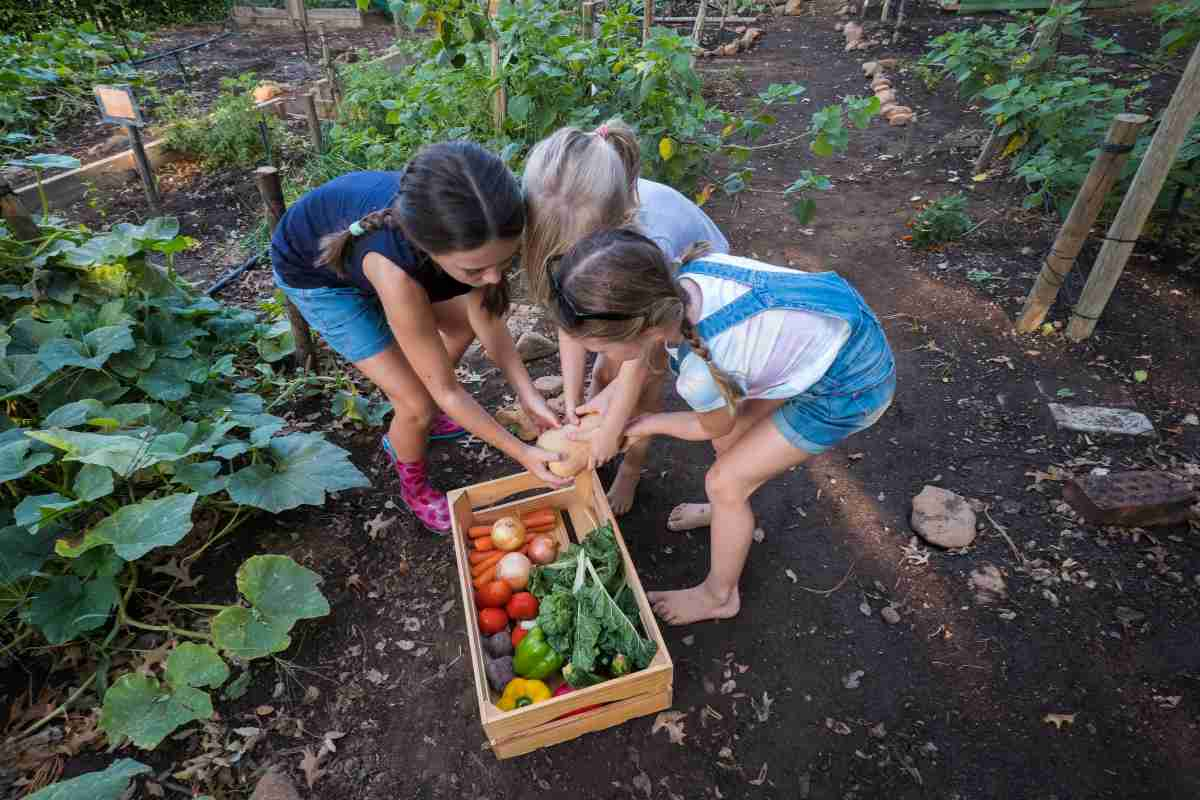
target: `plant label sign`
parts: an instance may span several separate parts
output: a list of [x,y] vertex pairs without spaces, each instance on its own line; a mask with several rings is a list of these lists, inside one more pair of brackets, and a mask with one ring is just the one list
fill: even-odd
[[103,121],[124,126],[144,127],[145,123],[138,104],[131,87],[127,85],[112,86],[108,85],[95,85],[94,90]]

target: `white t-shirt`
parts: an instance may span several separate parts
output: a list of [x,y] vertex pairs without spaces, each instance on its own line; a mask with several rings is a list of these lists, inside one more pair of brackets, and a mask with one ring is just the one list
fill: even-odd
[[[850,325],[840,318],[800,310],[772,309],[759,313],[706,341],[713,362],[732,377],[742,388],[747,398],[789,398],[804,392],[825,375],[850,335]],[[680,395],[693,410],[704,413],[721,408],[725,403],[705,361],[690,350],[680,365],[676,386]],[[698,285],[702,298],[701,320],[731,303],[750,289],[735,281],[690,273],[682,277]],[[739,257],[721,254],[706,256],[704,260],[732,265],[760,272],[794,273],[792,269],[774,266]]]
[[713,253],[728,253],[729,247],[727,239],[703,210],[689,199],[671,187],[644,179],[638,179],[639,208],[636,221],[646,236],[654,241],[672,261],[679,259],[689,246],[697,242],[708,241]]

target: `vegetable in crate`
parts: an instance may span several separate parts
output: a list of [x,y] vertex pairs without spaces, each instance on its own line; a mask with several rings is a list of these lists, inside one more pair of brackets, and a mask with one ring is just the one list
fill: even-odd
[[495,608],[485,608],[479,612],[479,626],[481,633],[485,636],[490,636],[506,629],[508,624],[508,618],[506,613],[503,609]]
[[536,598],[528,592],[522,592],[512,595],[505,606],[506,612],[511,620],[520,621],[535,619],[538,615],[539,604]]
[[529,586],[540,603],[537,623],[549,643],[570,662],[563,675],[572,685],[581,686],[646,668],[657,652],[657,644],[642,635],[639,611],[632,591],[625,581],[622,557],[611,527],[605,526],[594,530],[581,545],[571,545],[554,563],[534,569]]
[[514,647],[511,640],[511,634],[507,631],[503,630],[484,638],[483,643],[485,649],[492,658],[500,658],[513,655]]
[[511,552],[520,549],[526,542],[526,528],[522,521],[515,517],[503,517],[495,522],[492,527],[491,538],[494,545],[497,549],[507,552]]
[[[582,714],[600,707],[605,704],[601,703],[588,706],[569,712],[555,719],[561,719]],[[553,697],[556,698],[573,692],[576,688],[568,683],[562,683],[554,692]]]
[[514,658],[514,669],[518,675],[526,678],[541,679],[548,677],[562,666],[563,658],[546,640],[540,628],[534,627],[518,644]]
[[511,656],[505,656],[500,658],[488,659],[485,664],[485,671],[489,684],[494,691],[501,693],[510,682],[516,677]]
[[502,696],[496,706],[502,710],[508,711],[520,708],[549,699],[552,695],[551,691],[547,685],[538,679],[530,679],[514,678],[504,689]]

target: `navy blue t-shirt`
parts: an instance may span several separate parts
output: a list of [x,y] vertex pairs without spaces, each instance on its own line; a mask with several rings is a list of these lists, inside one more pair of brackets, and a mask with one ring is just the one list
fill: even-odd
[[452,278],[409,244],[399,230],[384,228],[355,239],[343,265],[348,278],[342,279],[332,268],[317,265],[321,238],[325,235],[346,230],[351,223],[390,204],[398,192],[400,172],[349,172],[304,195],[284,213],[271,239],[271,258],[276,271],[287,286],[299,289],[353,287],[374,294],[374,288],[363,272],[363,261],[368,253],[378,253],[404,271],[425,289],[431,302],[439,302],[468,293],[473,288]]

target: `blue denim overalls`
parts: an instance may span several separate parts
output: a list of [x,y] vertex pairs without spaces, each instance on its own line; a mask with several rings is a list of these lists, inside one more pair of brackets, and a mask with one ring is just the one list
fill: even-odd
[[[761,312],[771,309],[797,310],[837,317],[849,323],[850,335],[825,375],[806,391],[787,401],[774,415],[775,424],[792,445],[811,453],[820,453],[850,435],[869,427],[881,417],[891,403],[895,388],[895,362],[880,322],[856,290],[836,273],[785,273],[754,270],[715,261],[696,260],[681,267],[678,278],[693,274],[734,281],[750,288],[748,292],[698,322],[696,328],[701,340],[710,340]],[[670,366],[676,371],[689,350],[685,341]]]

